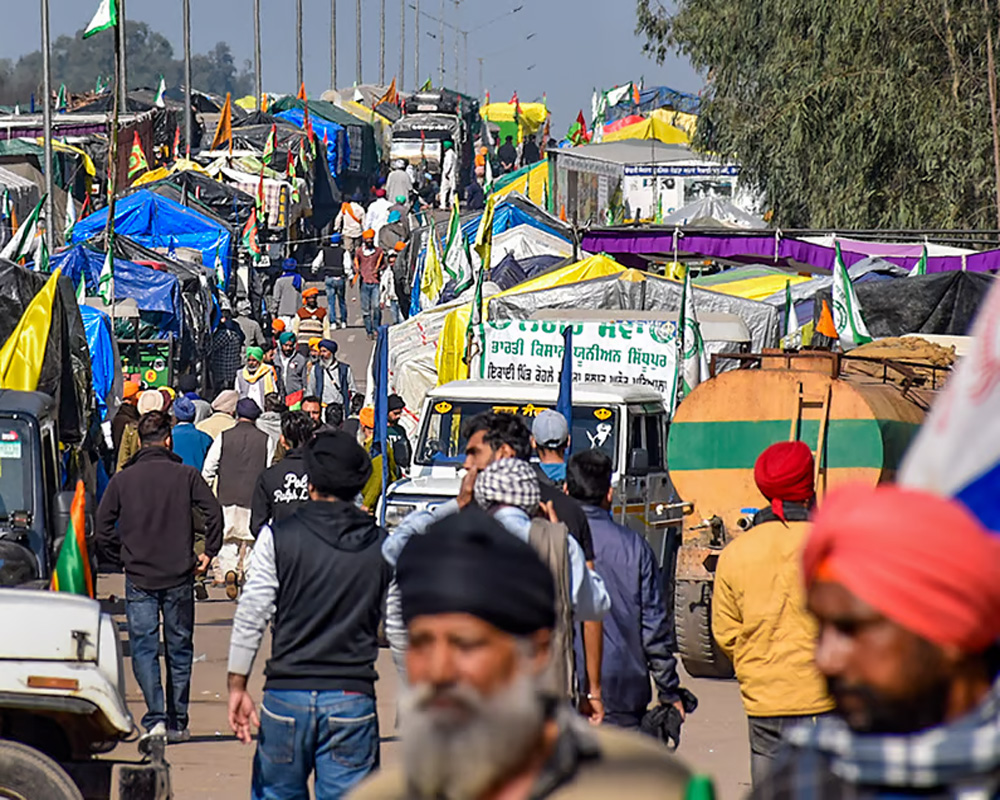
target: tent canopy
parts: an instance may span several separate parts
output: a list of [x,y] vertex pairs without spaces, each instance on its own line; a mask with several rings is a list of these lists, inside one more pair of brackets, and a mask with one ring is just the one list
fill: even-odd
[[783,305],[784,299],[784,291],[787,284],[794,286],[811,281],[810,277],[792,273],[775,268],[765,267],[741,267],[723,271],[714,275],[699,277],[692,280],[695,285],[728,295],[760,301],[764,301],[773,296],[780,296]]
[[763,220],[748,213],[724,197],[709,196],[700,198],[689,203],[665,216],[662,221],[664,225],[711,227],[726,227],[746,229],[764,229],[768,226]]
[[549,166],[547,158],[543,158],[542,160],[502,176],[495,181],[493,194],[498,198],[515,192],[526,197],[534,203],[541,206],[545,196],[545,190],[549,177]]
[[84,305],[79,307],[86,336],[92,367],[92,379],[97,408],[102,420],[108,419],[108,400],[113,398],[115,388],[121,369],[120,359],[112,333],[110,316],[97,309]]
[[520,103],[520,115],[517,114],[517,104],[500,102],[483,106],[480,110],[483,119],[500,127],[501,142],[508,135],[516,139],[521,135],[525,136],[535,134],[542,126],[548,117],[548,108],[542,103]]
[[[332,175],[336,178],[340,177],[347,169],[350,163],[350,150],[345,126],[311,115],[311,122],[317,141],[317,150],[321,152],[324,133],[326,138],[327,161]],[[304,114],[302,110],[296,108],[281,112],[277,116],[304,129],[305,121]]]
[[[122,198],[116,203],[115,230],[152,249],[159,248],[172,249],[178,247],[186,247],[202,252],[202,264],[212,267],[217,251],[228,265],[233,250],[233,236],[228,227],[212,220],[202,214],[171,199],[144,189]],[[103,233],[107,223],[108,207],[78,222],[73,231],[72,241],[78,244]]]
[[668,144],[682,144],[686,145],[690,143],[690,134],[686,131],[673,126],[659,118],[648,118],[643,121],[624,126],[611,132],[605,132],[603,136],[603,142],[613,142],[627,140],[655,140]]

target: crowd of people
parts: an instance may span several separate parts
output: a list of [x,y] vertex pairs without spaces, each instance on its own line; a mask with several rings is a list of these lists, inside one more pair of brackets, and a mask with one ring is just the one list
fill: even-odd
[[[195,603],[214,583],[236,602],[228,662],[229,722],[239,740],[249,743],[259,730],[252,768],[254,798],[316,797],[464,799],[602,796],[623,791],[642,797],[683,797],[696,779],[673,752],[698,699],[682,685],[663,577],[650,543],[613,516],[613,464],[600,450],[573,450],[566,418],[551,410],[530,419],[490,411],[466,420],[460,433],[466,459],[459,497],[430,510],[415,510],[389,534],[374,517],[385,458],[391,481],[408,469],[412,450],[398,419],[405,409],[400,397],[388,397],[390,438],[384,454],[374,440],[375,416],[358,392],[350,366],[337,359],[338,345],[298,315],[261,345],[249,345],[231,385],[208,402],[188,375],[172,390],[140,390],[130,383],[112,426],[118,465],[97,512],[97,540],[104,563],[122,566],[133,669],[145,701],[143,747],[157,736],[174,743],[188,740]],[[760,453],[753,476],[767,504],[718,558],[712,604],[712,635],[734,666],[748,721],[753,798],[993,797],[1000,777],[1000,586],[1000,543],[956,501],[904,488],[855,486],[832,491],[817,508],[813,454],[802,442],[784,442]],[[403,688],[398,716],[402,763],[381,770],[375,664],[384,634]],[[259,704],[248,688],[263,635],[273,636]],[[161,625],[167,670],[162,680],[158,652]],[[352,245],[363,252],[365,229]]]

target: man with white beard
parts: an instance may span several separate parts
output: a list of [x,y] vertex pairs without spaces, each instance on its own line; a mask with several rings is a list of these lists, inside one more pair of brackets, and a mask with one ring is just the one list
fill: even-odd
[[405,660],[410,684],[402,698],[400,712],[403,765],[384,769],[353,791],[352,800],[528,800],[614,797],[627,794],[630,800],[683,798],[691,774],[654,739],[622,730],[592,726],[564,702],[545,693],[542,678],[549,660],[555,616],[555,584],[552,574],[532,548],[479,509],[471,507],[434,524],[425,535],[413,537],[401,552],[396,573],[409,642]]

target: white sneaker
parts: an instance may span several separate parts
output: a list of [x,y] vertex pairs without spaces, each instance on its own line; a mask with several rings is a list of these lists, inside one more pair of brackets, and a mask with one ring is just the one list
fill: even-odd
[[166,738],[168,743],[172,744],[188,742],[191,738],[190,728],[186,727],[179,730],[170,729],[172,730],[167,731]]
[[343,321],[339,323],[339,328],[342,329],[346,329],[347,325],[346,321]]
[[159,722],[139,738],[137,745],[140,753],[147,754],[149,753],[156,740],[161,740],[160,745],[165,745],[167,738],[167,731],[165,723]]

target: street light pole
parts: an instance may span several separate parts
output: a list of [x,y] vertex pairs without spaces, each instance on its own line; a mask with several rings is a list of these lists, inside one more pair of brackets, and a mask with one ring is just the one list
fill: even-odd
[[414,20],[415,59],[414,90],[420,89],[420,17],[421,13],[420,8],[420,0],[415,0],[414,9],[415,9]]
[[386,29],[386,0],[380,0],[380,28],[379,51],[379,84],[385,86],[385,51]]
[[254,59],[255,81],[255,90],[258,101],[262,98],[262,73],[261,50],[260,0],[254,0]]
[[406,38],[405,34],[406,26],[405,22],[406,10],[406,0],[400,0],[400,51],[399,72],[397,86],[401,91],[405,85],[405,50]]
[[[453,77],[454,88],[458,91],[459,87],[460,55],[460,43],[457,30],[454,37],[455,41],[455,71]],[[455,23],[457,27],[459,19],[459,4],[460,0],[454,0],[455,16]]]
[[43,86],[44,154],[44,174],[46,191],[45,214],[46,219],[45,232],[45,242],[49,252],[54,252],[54,213],[53,192],[52,113],[49,16],[49,0],[41,0],[42,53],[43,57]]
[[335,90],[338,88],[337,75],[337,0],[331,0],[331,20],[330,27],[331,49],[331,89]]
[[120,52],[119,80],[120,96],[120,102],[123,111],[127,112],[127,62],[126,21],[125,0],[117,0],[118,4],[117,10],[119,23],[117,30]]
[[444,20],[445,0],[440,0],[439,33],[440,56],[439,79],[439,87],[444,88],[445,62]]
[[296,84],[296,88],[301,87],[304,81],[303,68],[303,15],[302,0],[296,0],[296,60],[297,69],[296,73],[297,77]]
[[357,0],[356,5],[356,81],[357,85],[363,84],[362,71],[362,0]]
[[[183,18],[184,70],[185,100],[184,115],[186,156],[190,160],[192,133],[192,115],[191,56],[190,33],[190,0],[183,0],[182,14]],[[258,95],[258,103],[261,96]]]

